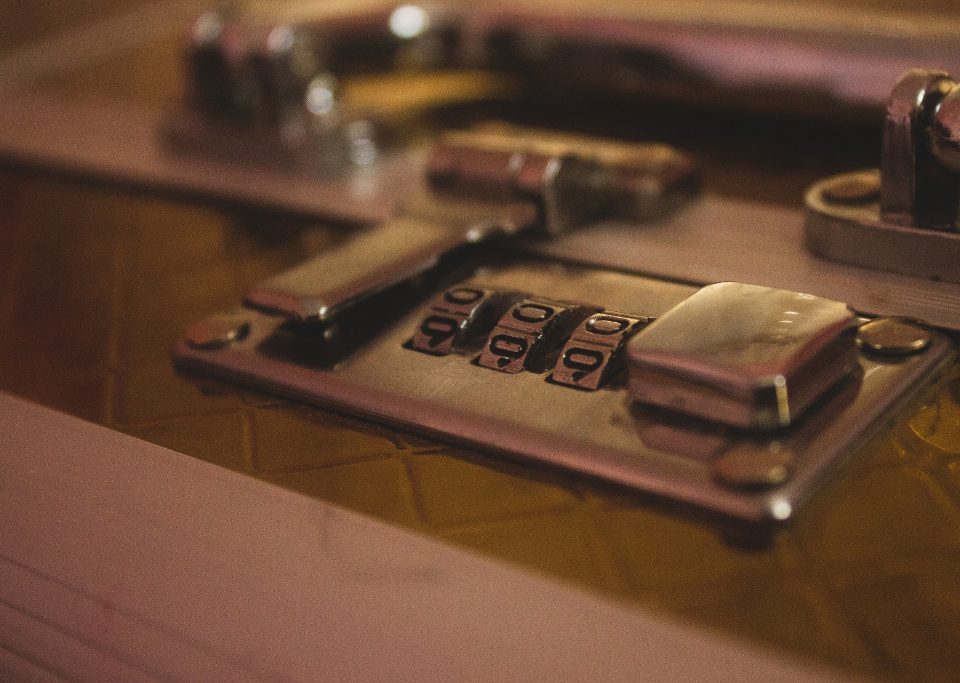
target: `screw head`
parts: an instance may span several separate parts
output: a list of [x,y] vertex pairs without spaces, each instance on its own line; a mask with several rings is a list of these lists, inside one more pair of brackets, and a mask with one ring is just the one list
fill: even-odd
[[823,188],[822,195],[825,201],[836,204],[847,205],[855,205],[871,203],[879,200],[881,188],[880,174],[874,170],[848,174],[837,179]]
[[902,318],[880,318],[867,322],[859,327],[856,338],[857,345],[861,349],[885,355],[902,356],[920,352],[928,347],[932,340],[931,333],[913,322]]
[[250,328],[248,320],[244,316],[237,314],[220,314],[215,315],[195,324],[188,329],[185,335],[185,340],[191,347],[201,350],[213,350],[222,348],[241,340],[247,336]]
[[753,446],[736,446],[722,454],[714,461],[712,470],[714,478],[721,483],[732,487],[753,488],[768,488],[784,483],[791,476],[795,458],[791,451],[775,442],[764,448]]

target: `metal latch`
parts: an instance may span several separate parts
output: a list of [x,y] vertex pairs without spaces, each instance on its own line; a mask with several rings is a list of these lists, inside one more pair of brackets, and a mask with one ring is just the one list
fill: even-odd
[[954,357],[947,337],[908,321],[859,319],[845,304],[802,293],[736,283],[695,286],[543,257],[515,238],[522,234],[542,241],[615,215],[637,220],[667,214],[696,192],[698,175],[689,158],[663,146],[628,145],[491,127],[441,138],[425,167],[427,190],[407,201],[397,218],[354,236],[352,240],[252,289],[245,307],[197,324],[174,352],[179,365],[482,447],[552,463],[752,520],[786,520],[831,470],[897,406]]
[[451,64],[460,38],[452,9],[409,5],[395,8],[381,7],[346,13],[315,10],[302,17],[290,12],[222,11],[204,13],[193,23],[187,53],[189,95],[187,104],[167,119],[163,134],[173,148],[255,165],[326,174],[347,168],[369,166],[381,157],[391,126],[374,112],[359,110],[344,103],[341,80],[345,75],[401,69],[437,69]]
[[334,326],[347,325],[360,310],[389,320],[374,333],[350,345],[346,354],[331,358],[329,326],[299,324],[249,308],[215,316],[191,329],[174,354],[179,367],[228,378],[320,405],[330,405],[393,424],[494,451],[544,461],[746,519],[761,521],[789,519],[824,479],[871,431],[955,356],[947,337],[905,321],[856,319],[843,304],[793,292],[731,283],[697,287],[514,254],[478,260],[462,279],[420,298],[423,304],[391,313],[368,302],[337,317]]
[[257,285],[245,298],[249,305],[297,320],[330,323],[353,307],[369,305],[373,297],[431,274],[443,276],[441,265],[450,264],[463,249],[522,234],[548,238],[611,216],[645,220],[666,214],[696,194],[699,186],[699,170],[689,157],[664,145],[623,144],[587,138],[544,135],[499,125],[476,132],[448,134],[435,145],[427,165],[428,190],[406,202],[396,219],[361,233],[342,246],[324,252],[294,270]]
[[960,95],[960,86],[944,72],[913,69],[902,76],[892,92],[887,108],[884,129],[881,168],[836,176],[819,182],[809,189],[806,196],[806,241],[809,249],[825,259],[951,282],[960,282]]

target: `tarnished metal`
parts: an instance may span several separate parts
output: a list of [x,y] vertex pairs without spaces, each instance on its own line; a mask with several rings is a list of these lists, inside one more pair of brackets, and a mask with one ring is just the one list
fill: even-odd
[[873,189],[877,182],[877,171],[865,171],[829,178],[813,185],[806,194],[806,244],[811,251],[829,260],[960,283],[960,235],[957,230],[960,201],[960,157],[957,146],[960,135],[960,86],[944,72],[915,69],[904,74],[897,83],[889,100],[885,122],[878,194]]
[[184,337],[186,342],[193,348],[205,350],[211,350],[223,348],[246,337],[249,332],[249,324],[247,316],[242,314],[221,314],[212,316],[191,326],[185,333]]
[[932,339],[931,333],[913,321],[895,318],[881,318],[864,323],[858,328],[856,339],[857,344],[862,349],[882,354],[896,356],[909,355],[927,349]]
[[724,452],[714,461],[712,471],[715,478],[723,484],[735,487],[756,488],[769,488],[782,484],[789,479],[796,460],[792,452],[781,447],[778,442],[773,442],[765,449],[758,449],[754,447],[737,447]]
[[627,346],[630,394],[635,400],[737,427],[767,431],[785,427],[795,422],[821,395],[840,381],[856,364],[853,342],[843,334],[853,326],[855,318],[846,305],[810,295],[736,283],[722,283],[705,287],[642,331]]
[[650,322],[650,319],[606,311],[590,317],[574,330],[560,353],[550,378],[553,382],[587,390],[595,390],[619,374],[625,367],[623,348],[630,337]]
[[[342,309],[426,272],[463,247],[525,232],[551,235],[578,227],[618,211],[625,205],[644,208],[648,213],[666,213],[691,196],[697,184],[697,168],[687,156],[660,145],[618,145],[609,141],[557,140],[548,145],[517,131],[503,130],[494,146],[488,133],[458,135],[453,142],[443,138],[434,149],[427,173],[434,191],[407,200],[398,217],[360,235],[289,272],[258,285],[245,298],[251,305],[301,320],[332,320]],[[586,152],[593,142],[603,152]]]
[[[250,337],[220,351],[200,351],[184,343],[174,353],[179,366],[244,382],[321,405],[330,405],[456,441],[551,463],[751,520],[782,520],[790,518],[834,466],[924,380],[953,358],[951,343],[935,332],[928,351],[891,363],[856,353],[856,347],[849,339],[845,345],[853,354],[854,369],[824,393],[799,419],[769,435],[746,432],[632,401],[625,387],[611,386],[599,391],[572,391],[537,372],[502,373],[477,366],[474,354],[438,356],[411,351],[408,342],[421,323],[427,308],[412,311],[330,367],[315,361],[324,354],[324,340],[307,338],[295,356],[266,351],[277,334],[289,334],[281,320],[252,311]],[[694,287],[591,268],[566,267],[534,261],[510,266],[486,268],[455,286],[477,290],[532,291],[531,301],[583,301],[605,310],[630,311],[634,317],[660,317],[695,293]],[[842,304],[825,306],[840,328],[847,324]],[[794,455],[793,465],[769,455],[774,447]],[[708,340],[720,332],[697,328]],[[789,383],[796,379],[791,367],[783,367]],[[746,468],[752,454],[757,462]],[[817,377],[837,378],[831,372]],[[808,340],[808,350],[819,343]]]

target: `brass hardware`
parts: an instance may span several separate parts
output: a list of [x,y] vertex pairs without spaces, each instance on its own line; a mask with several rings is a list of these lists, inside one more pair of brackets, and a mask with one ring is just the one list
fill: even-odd
[[577,327],[561,351],[551,376],[552,382],[587,390],[595,390],[622,371],[625,366],[622,351],[625,344],[636,332],[649,323],[650,319],[605,311],[590,317]]
[[774,442],[766,448],[759,451],[755,448],[733,448],[717,457],[712,466],[713,477],[727,486],[753,488],[769,488],[782,484],[788,480],[792,472],[796,459],[792,452],[779,446],[778,442]]
[[631,340],[627,347],[630,393],[635,400],[738,427],[767,431],[791,425],[822,394],[837,383],[856,364],[854,344],[842,335],[854,324],[855,318],[845,304],[804,294],[736,283],[721,283],[704,288],[654,322]]
[[884,129],[881,167],[879,171],[879,192],[875,191],[877,171],[858,172],[826,179],[813,185],[806,194],[806,244],[811,251],[828,260],[960,283],[960,235],[957,231],[960,204],[960,86],[944,72],[915,69],[904,74],[897,83],[888,102]]
[[863,324],[859,327],[856,338],[857,345],[862,349],[882,354],[897,356],[907,355],[919,352],[927,348],[931,342],[932,334],[912,321],[895,318],[880,318]]
[[[791,516],[829,472],[922,382],[955,358],[950,340],[933,331],[927,352],[901,356],[895,363],[871,353],[858,353],[851,335],[840,334],[856,322],[844,305],[798,294],[734,284],[728,294],[759,294],[790,306],[748,309],[746,298],[730,297],[726,309],[714,305],[725,287],[699,295],[694,287],[628,274],[521,258],[512,264],[483,264],[472,277],[440,287],[422,307],[405,313],[332,364],[325,361],[323,334],[303,338],[304,344],[272,344],[277,335],[298,335],[284,319],[250,310],[250,335],[215,354],[195,348],[185,341],[174,352],[179,366],[233,379],[319,405],[331,405],[457,441],[559,465],[747,519],[783,521]],[[672,309],[690,330],[685,341],[716,351],[717,340],[728,334],[732,343],[727,352],[745,362],[731,365],[730,375],[744,375],[728,386],[745,387],[745,397],[723,395],[725,412],[740,412],[762,426],[776,426],[775,432],[750,431],[633,400],[644,375],[631,366],[628,389],[614,383],[599,391],[574,391],[546,375],[558,367],[549,354],[527,372],[493,372],[458,352],[439,355],[410,351],[411,334],[422,324],[437,296],[450,289],[489,292],[531,291],[532,295],[514,307],[526,321],[515,321],[533,336],[552,319],[544,307],[569,309],[568,301],[594,303],[548,341],[553,354],[578,338],[577,326],[593,319],[594,330],[614,332],[621,324],[605,326],[605,311],[629,311],[637,320],[658,319],[627,341],[628,361],[634,364],[633,345],[646,338],[668,337]],[[791,342],[787,324],[767,325],[754,311],[808,312]],[[694,379],[711,381],[719,361],[701,353],[701,361],[684,380],[683,391],[696,392]],[[746,362],[751,347],[740,353],[732,346],[746,337],[756,340],[754,360],[766,360],[772,374]],[[685,303],[699,298],[714,315],[710,319],[684,313]],[[728,383],[716,381],[702,390],[703,395]],[[785,380],[781,387],[769,376],[777,371]],[[755,326],[756,336],[744,331],[744,320]],[[509,369],[523,369],[523,359]]]
[[246,316],[239,314],[221,314],[212,316],[191,326],[185,333],[185,339],[188,344],[195,349],[210,350],[220,349],[245,338],[249,332],[249,323]]

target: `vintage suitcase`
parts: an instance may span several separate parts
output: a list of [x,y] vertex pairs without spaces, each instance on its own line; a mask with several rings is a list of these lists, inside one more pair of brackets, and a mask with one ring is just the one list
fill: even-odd
[[541,3],[420,6],[252,3],[213,13],[185,1],[162,8],[114,9],[71,37],[55,32],[35,48],[12,46],[0,64],[3,224],[0,388],[152,442],[597,591],[856,675],[944,679],[956,671],[960,620],[960,382],[955,357],[960,308],[954,117],[957,26],[931,10],[762,4],[628,3],[592,8]]

